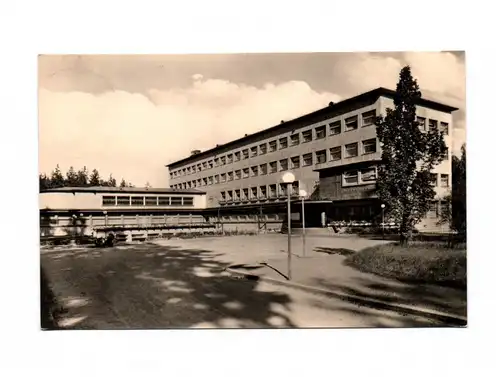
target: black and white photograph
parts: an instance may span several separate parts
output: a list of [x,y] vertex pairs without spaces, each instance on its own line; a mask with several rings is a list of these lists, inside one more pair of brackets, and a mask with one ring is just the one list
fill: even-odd
[[467,327],[466,114],[466,51],[444,51],[163,54],[42,54],[38,56],[40,295],[41,330],[146,330],[181,329],[384,328]]

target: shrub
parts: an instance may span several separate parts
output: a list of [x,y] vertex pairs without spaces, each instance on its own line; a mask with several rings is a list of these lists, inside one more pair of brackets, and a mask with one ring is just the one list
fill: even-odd
[[452,286],[460,288],[466,288],[466,249],[447,249],[441,244],[416,243],[405,247],[395,244],[381,245],[365,249],[346,258],[344,263],[361,271],[372,273],[385,277],[393,278],[404,281]]

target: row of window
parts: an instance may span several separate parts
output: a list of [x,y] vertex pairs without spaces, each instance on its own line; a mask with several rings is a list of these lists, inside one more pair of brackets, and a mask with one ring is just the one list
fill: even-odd
[[[419,124],[419,129],[424,132],[429,130],[438,128],[438,121],[433,119],[427,119],[423,117],[417,117],[417,121]],[[441,131],[444,135],[448,135],[449,133],[449,124],[446,122],[441,122],[443,121],[439,122],[439,131]]]
[[[305,130],[300,133],[293,134],[289,137],[284,137],[272,141],[231,153],[225,156],[220,157],[171,172],[170,177],[173,178],[187,175],[213,168],[214,167],[221,166],[260,155],[273,152],[279,149],[284,149],[288,147],[312,141],[314,136],[315,139],[325,139],[327,131],[327,125],[320,125],[313,129]],[[354,115],[328,124],[328,131],[330,136],[341,134],[342,129],[346,132],[358,129],[359,125],[358,115]],[[417,117],[419,128],[423,131],[438,127],[438,121],[433,119],[429,119],[422,117]],[[375,109],[361,114],[361,122],[363,128],[375,124],[376,113]],[[447,136],[449,132],[449,124],[446,122],[439,122],[439,129]]]
[[449,174],[438,174],[434,173],[432,174],[431,175],[431,185],[434,187],[449,187],[450,184],[449,179]]
[[[326,149],[309,153],[305,154],[301,156],[297,156],[250,167],[213,176],[206,177],[191,181],[173,185],[172,187],[178,189],[185,188],[191,188],[216,184],[252,177],[260,175],[265,175],[297,168],[311,166],[314,164],[321,164],[330,161],[337,161],[343,158],[350,158],[359,156],[359,143],[355,142],[341,146],[332,147],[327,151]],[[362,154],[368,154],[377,152],[376,138],[362,141]]]
[[193,197],[171,196],[172,197],[166,196],[102,196],[102,205],[105,206],[173,206],[193,206]]
[[[255,187],[238,189],[223,191],[220,194],[220,199],[222,202],[235,201],[242,201],[256,199],[270,199],[287,196],[287,184],[283,183],[278,184],[262,185],[263,186]],[[297,181],[292,183],[291,188],[291,195],[296,196],[299,194],[299,182]]]
[[[224,165],[273,152],[303,143],[311,142],[313,138],[317,140],[326,138],[327,132],[327,125],[321,125],[312,129],[306,130],[287,136],[272,141],[231,153],[227,155],[215,158],[214,160],[207,161],[171,172],[171,178],[187,175]],[[354,115],[328,124],[328,131],[330,136],[338,135],[342,132],[342,128],[346,132],[358,129],[359,125],[358,115]],[[363,128],[374,124],[376,116],[376,110],[372,110],[361,114],[361,122]]]

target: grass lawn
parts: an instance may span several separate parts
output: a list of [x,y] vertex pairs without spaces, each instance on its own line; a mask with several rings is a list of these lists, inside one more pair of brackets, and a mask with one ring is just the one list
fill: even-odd
[[442,243],[414,243],[402,248],[399,244],[388,244],[371,247],[362,250],[347,257],[344,263],[361,271],[372,273],[385,277],[397,279],[402,281],[450,286],[462,289],[466,289],[466,248],[454,249],[446,248]]

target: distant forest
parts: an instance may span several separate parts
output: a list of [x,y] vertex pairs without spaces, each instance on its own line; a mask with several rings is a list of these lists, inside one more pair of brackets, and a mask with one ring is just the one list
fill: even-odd
[[[76,172],[72,166],[64,175],[62,172],[58,164],[55,168],[48,177],[45,173],[39,175],[39,187],[40,191],[53,188],[66,187],[83,187],[94,186],[117,187],[117,180],[110,174],[109,179],[102,179],[97,169],[93,169],[90,174],[86,167],[84,167]],[[118,187],[135,187],[130,183],[122,179]]]

